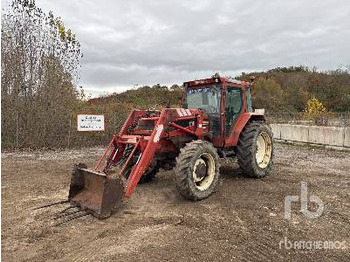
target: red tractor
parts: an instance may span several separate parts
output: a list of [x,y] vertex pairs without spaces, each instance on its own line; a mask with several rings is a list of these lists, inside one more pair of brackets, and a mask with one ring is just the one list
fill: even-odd
[[190,200],[200,200],[206,198],[214,191],[219,179],[219,158],[236,156],[240,167],[247,176],[259,178],[264,177],[272,170],[273,150],[272,131],[266,123],[264,114],[253,112],[251,100],[251,83],[217,76],[211,78],[185,82],[183,99],[181,108],[164,108],[160,111],[154,111],[136,110],[132,111],[118,134],[114,135],[108,147],[92,171],[85,164],[79,164],[74,167],[68,199],[72,205],[77,206],[100,218],[110,217],[112,211],[118,208],[122,202],[131,196],[138,183],[149,181],[153,179],[159,168],[169,169],[174,167],[176,186],[181,195]]

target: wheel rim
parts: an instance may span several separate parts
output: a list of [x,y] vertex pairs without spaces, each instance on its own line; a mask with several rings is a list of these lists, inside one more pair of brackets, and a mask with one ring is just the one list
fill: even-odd
[[196,188],[201,191],[204,191],[208,189],[212,183],[214,179],[215,175],[215,162],[213,157],[211,154],[205,153],[200,156],[196,161],[194,165],[193,174],[193,180]]
[[258,136],[257,138],[256,145],[256,152],[255,157],[256,155],[256,161],[259,167],[262,168],[262,169],[267,167],[269,163],[271,158],[272,146],[271,139],[269,135],[265,132],[261,132]]

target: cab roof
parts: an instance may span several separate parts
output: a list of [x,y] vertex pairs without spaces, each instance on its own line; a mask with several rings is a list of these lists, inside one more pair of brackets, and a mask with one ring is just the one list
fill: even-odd
[[213,77],[209,78],[201,79],[185,82],[184,81],[184,86],[190,88],[194,88],[203,86],[207,85],[220,84],[225,86],[228,85],[238,87],[246,87],[251,86],[251,83],[250,82],[242,81],[235,79],[231,77],[221,77],[217,76],[219,77]]

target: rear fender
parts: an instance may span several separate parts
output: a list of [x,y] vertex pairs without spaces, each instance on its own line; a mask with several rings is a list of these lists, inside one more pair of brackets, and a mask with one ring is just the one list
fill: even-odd
[[225,139],[225,146],[223,147],[229,147],[236,146],[238,142],[239,138],[240,135],[242,131],[247,124],[248,123],[253,120],[265,121],[265,117],[263,114],[257,113],[251,113],[247,112],[240,115],[236,123],[233,131],[227,139]]

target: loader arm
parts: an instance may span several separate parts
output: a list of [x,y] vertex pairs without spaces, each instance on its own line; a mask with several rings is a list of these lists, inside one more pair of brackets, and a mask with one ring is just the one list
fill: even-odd
[[[71,203],[85,209],[93,211],[93,214],[100,218],[104,218],[110,216],[112,210],[118,208],[122,202],[131,196],[140,180],[142,176],[151,165],[156,153],[161,152],[175,152],[179,150],[171,140],[173,137],[191,137],[191,141],[203,137],[208,131],[208,126],[204,120],[204,116],[202,111],[195,109],[165,108],[160,112],[154,112],[138,110],[134,110],[129,116],[118,135],[114,135],[106,150],[98,161],[93,170],[82,168],[78,168],[76,173],[72,175],[71,189],[68,197]],[[140,129],[139,126],[146,127]]]
[[157,148],[157,144],[163,136],[165,131],[164,131],[168,124],[167,114],[166,110],[163,110],[160,116],[155,125],[155,127],[150,137],[139,137],[139,143],[134,147],[140,147],[140,152],[141,150],[140,156],[136,164],[133,168],[129,177],[126,184],[125,198],[129,198],[132,194],[140,179],[142,175],[147,169],[150,165],[154,157]]
[[[184,109],[165,108],[161,112],[159,116],[146,118],[143,120],[150,121],[154,121],[154,128],[149,136],[139,136],[135,135],[130,137],[123,135],[128,128],[127,124],[124,126],[120,133],[118,144],[126,139],[126,141],[136,143],[133,151],[129,158],[138,150],[140,153],[138,159],[129,176],[125,184],[125,198],[129,198],[131,196],[141,177],[150,166],[154,158],[155,154],[164,142],[162,138],[172,136],[167,131],[170,126],[175,129],[178,135],[189,134],[197,138],[203,136],[203,128],[199,128],[193,127],[192,130],[188,128],[180,126],[174,123],[174,121],[183,120],[196,120],[199,126],[203,126],[203,118],[202,114],[196,114],[199,110],[194,110],[193,114],[188,108],[185,115]],[[117,176],[123,177],[124,167]],[[135,112],[130,116],[140,115]],[[139,116],[138,120],[142,120],[143,118]],[[133,121],[128,120],[127,123],[132,123]],[[112,156],[110,160],[115,162]]]

